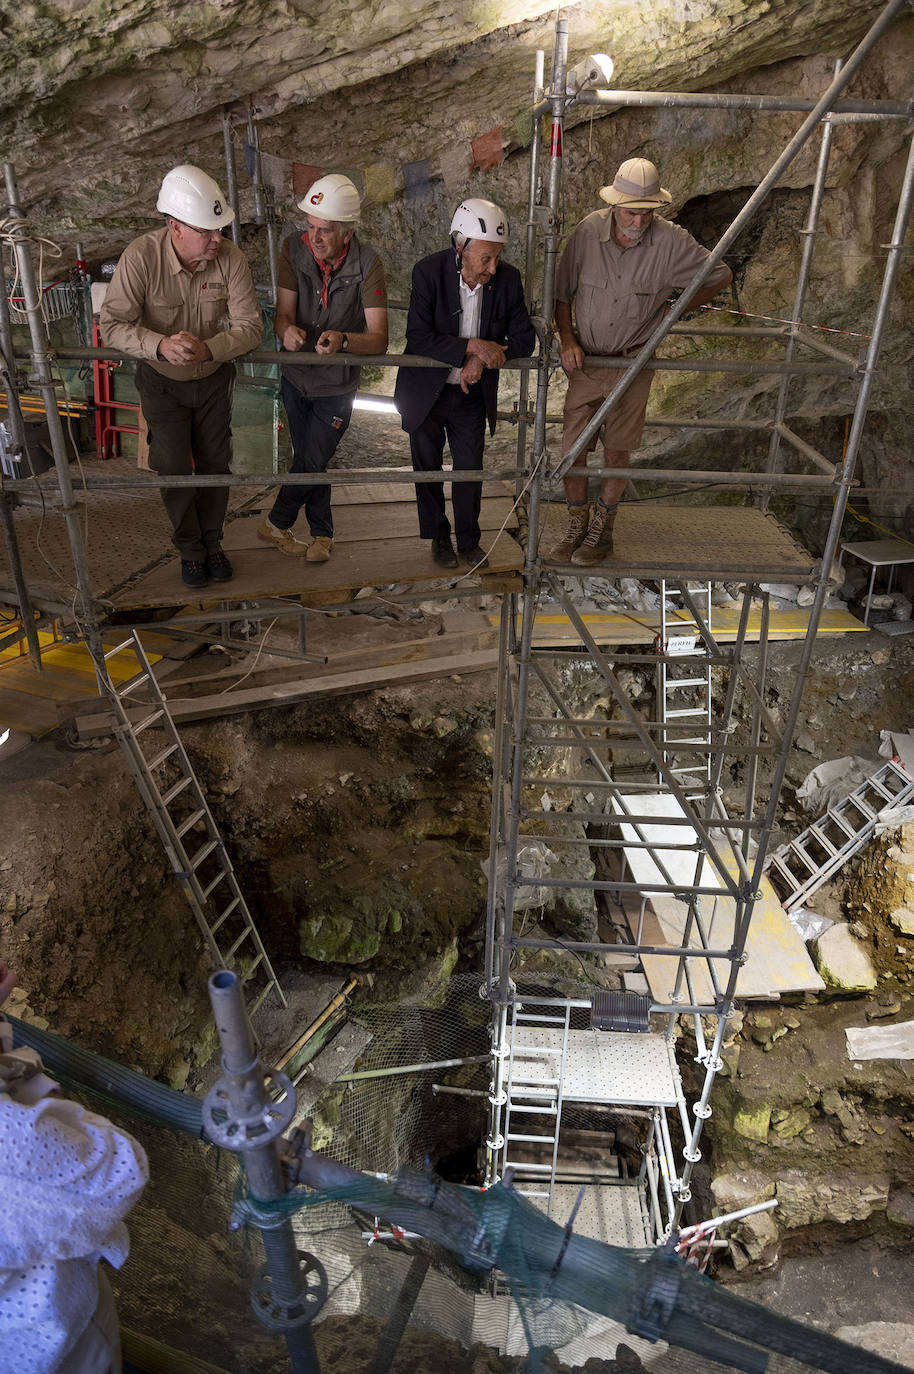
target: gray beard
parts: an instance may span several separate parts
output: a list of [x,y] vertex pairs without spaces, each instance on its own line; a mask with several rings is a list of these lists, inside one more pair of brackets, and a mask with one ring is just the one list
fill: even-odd
[[645,227],[637,228],[633,226],[628,228],[619,226],[621,234],[632,244],[636,244],[643,236],[645,232]]

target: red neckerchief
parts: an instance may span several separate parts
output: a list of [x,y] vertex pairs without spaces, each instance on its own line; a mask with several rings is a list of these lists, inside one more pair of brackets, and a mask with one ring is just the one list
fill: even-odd
[[303,242],[310,251],[315,262],[322,274],[321,301],[323,309],[328,308],[328,293],[330,279],[333,273],[341,267],[347,256],[351,240],[347,242],[340,256],[332,262],[324,262],[316,258],[307,230],[301,237]]

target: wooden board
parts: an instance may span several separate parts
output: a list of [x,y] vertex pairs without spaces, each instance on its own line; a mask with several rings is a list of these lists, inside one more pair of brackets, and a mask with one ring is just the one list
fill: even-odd
[[[661,628],[659,616],[631,613],[590,611],[581,613],[581,619],[598,645],[632,644],[652,644]],[[566,615],[538,613],[534,625],[533,644],[535,648],[563,647],[581,644],[580,636]],[[809,623],[809,609],[799,608],[788,610],[772,609],[769,618],[769,641],[779,641],[805,638]],[[867,627],[847,610],[834,608],[823,611],[817,631],[820,636],[867,631]],[[720,644],[732,643],[737,636],[740,614],[739,606],[712,607],[711,633]],[[761,611],[755,607],[750,611],[747,639],[752,642],[758,641],[761,627]],[[490,614],[489,619],[493,626],[498,625],[498,617]]]
[[[334,511],[334,555],[341,544],[365,541],[402,539],[416,542],[427,551],[428,543],[419,539],[415,502],[389,501],[379,509],[368,505],[350,505]],[[229,553],[246,548],[270,548],[269,544],[258,537],[257,530],[262,518],[262,512],[252,516],[236,517],[226,525],[223,546]],[[494,532],[505,526],[509,531],[517,528],[512,501],[505,496],[484,501],[480,514],[480,526],[483,533],[483,544],[487,546],[486,532]],[[306,519],[302,513],[293,529],[295,536],[305,542],[310,538]]]
[[[787,992],[821,990],[825,985],[811,962],[806,947],[777,898],[767,878],[761,878],[761,897],[754,905],[746,946],[747,961],[738,974],[737,993],[738,997],[774,999]],[[643,835],[638,837],[631,825],[621,824],[622,836],[632,840],[642,838],[656,844],[658,856],[673,880],[688,888],[694,884],[696,854],[664,848],[662,844],[697,842],[697,833],[688,826],[664,824],[664,818],[684,815],[675,798],[668,794],[636,794],[622,798],[631,813],[657,815],[657,822],[639,825]],[[726,950],[733,944],[735,901],[723,892],[722,881],[706,856],[698,885],[722,888],[720,897],[704,896],[697,898],[710,948]],[[681,945],[687,912],[685,904],[669,894],[653,893],[647,897],[647,914],[640,943]],[[666,955],[644,955],[640,958],[654,999],[661,1002],[671,1001],[679,960]],[[665,881],[649,850],[628,847],[624,850],[627,866],[635,882],[654,884]],[[701,1004],[711,1005],[716,999],[706,960],[691,957],[689,967],[694,994]],[[720,958],[713,963],[719,986],[724,986],[729,972],[729,961]],[[738,869],[734,858],[725,855],[725,868],[737,880]],[[635,913],[626,913],[634,939],[638,933]],[[698,947],[695,936],[690,945]]]
[[[433,562],[428,541],[378,538],[371,541],[337,544],[328,563],[310,564],[303,558],[291,558],[257,540],[259,546],[231,552],[236,575],[224,589],[212,583],[193,604],[214,605],[229,596],[234,601],[272,595],[318,595],[402,582],[458,582],[466,578],[469,570],[461,567],[451,572],[443,570]],[[177,558],[154,570],[112,598],[117,608],[190,604],[190,595],[181,582]],[[488,551],[491,573],[517,571],[523,567],[523,552],[508,533],[502,533]]]
[[[224,693],[196,698],[168,698],[169,713],[176,722],[205,719],[269,707],[294,705],[311,699],[347,694],[481,671],[493,671],[497,666],[497,650],[493,649],[411,663],[323,675],[259,689],[244,689],[230,695]],[[97,716],[82,717],[79,723],[80,735],[87,737],[110,732],[113,720],[108,712]]]

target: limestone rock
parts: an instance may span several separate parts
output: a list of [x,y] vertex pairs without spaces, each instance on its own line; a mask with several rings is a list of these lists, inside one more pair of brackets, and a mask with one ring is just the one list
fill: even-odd
[[771,1105],[762,1103],[757,1105],[746,1105],[735,1112],[733,1120],[733,1126],[736,1133],[748,1140],[764,1143],[767,1139],[771,1115]]
[[867,952],[854,938],[845,925],[836,924],[824,933],[811,947],[815,964],[820,974],[830,986],[840,991],[869,991],[876,987],[876,974]]
[[885,1210],[888,1201],[890,1181],[887,1175],[877,1175],[833,1172],[806,1176],[791,1172],[777,1180],[778,1220],[781,1226],[791,1229],[823,1222],[845,1223],[864,1220],[875,1212]]
[[833,1332],[836,1337],[896,1363],[904,1368],[914,1368],[914,1325],[903,1323],[892,1323],[875,1321],[857,1326],[844,1326]]
[[892,911],[889,918],[892,925],[899,933],[909,936],[914,936],[914,911],[907,907],[900,907]]
[[721,1214],[732,1212],[771,1199],[775,1194],[775,1181],[761,1171],[747,1170],[715,1176],[712,1180],[711,1187],[717,1211]]

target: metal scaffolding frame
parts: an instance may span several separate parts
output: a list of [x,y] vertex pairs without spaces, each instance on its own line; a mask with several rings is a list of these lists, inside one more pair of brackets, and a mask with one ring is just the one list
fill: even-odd
[[[914,102],[843,101],[844,89],[909,0],[891,0],[816,103],[776,98],[570,89],[566,80],[568,23],[559,19],[548,85],[543,54],[538,54],[534,80],[525,277],[528,298],[542,282],[536,313],[539,355],[505,364],[521,373],[515,467],[447,475],[447,481],[510,480],[527,505],[528,530],[522,592],[504,595],[500,621],[484,984],[492,1009],[493,1060],[488,1143],[488,1177],[498,1174],[510,1024],[518,998],[513,979],[519,951],[600,952],[609,945],[524,936],[514,920],[519,894],[532,883],[519,871],[518,852],[533,837],[566,847],[574,840],[548,831],[557,814],[531,805],[531,789],[545,780],[528,770],[528,749],[576,748],[591,771],[561,782],[576,801],[561,819],[608,828],[611,833],[586,842],[604,852],[645,849],[657,870],[657,881],[535,879],[537,886],[587,889],[621,898],[660,894],[681,902],[684,918],[680,945],[628,944],[625,952],[676,959],[673,996],[649,1009],[666,1017],[669,1036],[677,1015],[691,1016],[705,1079],[699,1102],[682,1122],[686,1141],[682,1167],[670,1182],[666,1226],[676,1223],[686,1201],[712,1087],[775,818],[775,811],[856,462],[914,193],[914,145],[912,141],[866,358],[862,362],[816,337],[801,321],[826,177],[832,127],[841,121],[914,118]],[[790,706],[783,723],[764,708],[768,612],[759,568],[747,568],[739,629],[732,648],[717,643],[708,609],[697,603],[686,582],[705,567],[663,571],[695,623],[703,665],[727,672],[726,692],[705,740],[684,739],[674,721],[646,721],[629,699],[617,669],[640,662],[658,669],[676,656],[608,652],[596,645],[568,583],[581,569],[545,566],[539,548],[547,496],[642,369],[781,377],[772,420],[664,420],[662,424],[769,434],[769,447],[763,470],[740,473],[640,466],[637,475],[662,483],[699,487],[710,482],[756,493],[763,508],[773,492],[817,491],[833,495],[834,506]],[[682,107],[807,112],[803,122],[672,309],[634,358],[587,358],[585,364],[625,370],[580,440],[555,464],[546,443],[550,381],[557,363],[551,328],[559,238],[563,131],[570,110],[604,107]],[[695,294],[814,132],[823,131],[791,324],[783,327],[738,329],[678,324]],[[264,474],[74,479],[69,466],[31,256],[31,232],[19,202],[13,166],[5,163],[8,216],[31,334],[32,386],[46,403],[58,494],[42,482],[42,503],[65,516],[78,587],[68,615],[100,664],[103,609],[93,595],[75,493],[167,485],[266,486],[378,482],[380,473]],[[790,379],[811,375],[845,379],[858,389],[842,463],[834,464],[792,431],[785,421]],[[35,655],[34,606],[46,610],[22,577],[11,510],[35,501],[35,481],[0,479],[0,517],[30,648]],[[602,680],[618,715],[597,722],[570,715],[555,668],[570,658],[586,660]],[[654,350],[671,333],[783,344],[781,357],[657,359]],[[577,633],[579,646],[571,652],[533,648],[533,625],[542,595],[553,597]],[[22,442],[16,419],[20,382],[8,311],[0,307],[0,382],[9,399],[13,444]],[[604,755],[613,739],[638,744],[646,765],[644,780],[616,780]],[[676,807],[662,823],[683,828],[683,845],[658,844],[649,831],[658,816],[637,801],[659,789]],[[735,904],[733,937],[718,947],[702,901],[725,895]],[[728,815],[720,782],[730,762],[738,762],[745,776],[741,815]],[[743,660],[752,597],[763,600],[759,651],[752,671]],[[257,351],[249,359],[289,367],[332,365],[334,359]],[[706,766],[700,787],[684,787],[673,761],[689,752]],[[757,760],[765,754],[775,762],[771,792],[757,813]],[[388,355],[359,358],[361,365],[444,367],[431,359]],[[57,349],[57,357],[68,360],[121,358],[114,349]],[[679,849],[693,856],[692,882],[684,883],[664,856]],[[224,130],[230,195],[237,201],[230,112],[225,111]],[[733,722],[739,691],[750,699],[751,723],[741,737]],[[669,1131],[659,1110],[650,1120],[668,1160]],[[440,474],[388,473],[389,482],[441,481]],[[696,992],[696,960],[714,993],[703,1001]],[[599,467],[590,476],[630,477],[630,469]],[[551,715],[534,714],[533,690],[549,701]],[[548,157],[540,138],[547,115],[552,122]],[[701,1017],[716,1016],[716,1029],[709,1042]],[[535,397],[530,407],[530,374],[535,373]],[[797,359],[801,347],[811,351],[812,361]],[[258,202],[258,217],[269,222],[267,208]]]
[[[624,953],[677,959],[670,1000],[641,999],[644,1019],[663,1013],[670,1040],[678,1015],[690,1016],[704,1079],[699,1099],[682,1119],[684,1149],[668,1181],[666,1219],[661,1221],[659,1184],[672,1158],[665,1116],[655,1115],[644,1149],[647,1166],[646,1234],[655,1239],[679,1223],[690,1187],[723,1043],[776,816],[776,809],[851,485],[914,195],[914,141],[912,137],[871,336],[863,363],[813,337],[801,322],[835,123],[856,118],[912,118],[912,103],[882,106],[838,99],[873,47],[904,7],[903,0],[891,0],[816,103],[749,97],[570,89],[566,80],[568,23],[557,20],[549,88],[543,86],[544,61],[538,54],[534,91],[526,276],[529,291],[537,230],[542,232],[542,321],[552,319],[560,221],[563,123],[575,105],[809,110],[808,115],[685,290],[633,359],[598,360],[625,371],[580,437],[555,464],[546,447],[547,401],[555,354],[545,345],[539,353],[531,454],[523,474],[530,497],[523,594],[506,597],[502,606],[483,992],[491,1000],[493,1053],[487,1156],[487,1182],[497,1181],[510,1149],[512,1029],[520,1009],[542,1000],[517,989],[523,979],[522,951],[549,950],[561,955],[604,952],[619,945],[525,936],[515,916],[532,888],[583,889],[625,902],[661,894],[682,905],[682,936],[677,946],[644,943],[641,920]],[[578,580],[595,572],[612,578],[614,567],[545,566],[539,549],[546,497],[601,430],[604,420],[643,367],[657,365],[652,355],[794,158],[819,127],[822,137],[790,326],[779,333],[785,347],[765,469],[766,482],[752,484],[764,509],[777,485],[789,490],[791,475],[777,470],[784,452],[819,471],[835,498],[787,719],[776,722],[764,705],[768,645],[768,599],[756,570],[745,569],[739,626],[733,646],[725,648],[714,638],[709,604],[700,604],[686,582],[698,569],[681,568],[679,597],[696,628],[702,669],[713,666],[727,678],[724,696],[705,741],[684,738],[674,719],[646,720],[630,701],[618,669],[646,662],[663,668],[680,660],[663,641],[657,656],[610,652],[597,645],[576,603]],[[795,354],[800,345],[829,360],[857,385],[853,417],[842,463],[831,463],[785,424],[789,383],[799,370]],[[620,877],[568,880],[524,873],[519,860],[523,847],[535,841],[557,850],[576,842],[616,853]],[[575,720],[566,704],[555,668],[584,660],[600,678],[615,709],[599,717]],[[534,648],[533,623],[543,594],[557,604],[577,633],[579,645],[569,650]],[[606,750],[619,739],[638,742],[645,765],[642,782],[614,778]],[[527,761],[534,746],[538,758],[573,747],[580,763],[578,776],[549,776],[549,767]],[[730,816],[724,804],[722,776],[731,763],[745,773],[741,814]],[[715,904],[722,895],[733,901],[733,937],[716,949],[712,929]],[[759,648],[752,671],[743,660],[752,598],[762,602]],[[626,881],[625,852],[646,850],[659,881]],[[639,797],[666,798],[662,825],[682,828],[683,845],[651,837],[658,812]],[[568,811],[537,806],[532,798],[546,782],[573,795]],[[686,787],[674,761],[689,753],[708,775]],[[767,798],[758,804],[758,759],[772,760],[774,777]],[[690,881],[669,869],[676,849],[695,856]],[[749,699],[749,728],[739,731],[734,716],[738,691]],[[568,822],[601,827],[601,838],[567,837]],[[539,168],[544,118],[552,118],[548,168]],[[683,473],[638,467],[638,476],[688,482]],[[628,468],[591,468],[590,476],[629,477]],[[703,480],[748,482],[743,473],[703,475]],[[548,699],[550,715],[534,715],[533,692]],[[711,995],[699,996],[694,975],[700,965]],[[559,1147],[547,1139],[542,1158]],[[544,1168],[550,1194],[556,1178]],[[702,1017],[714,1020],[710,1038]],[[716,580],[705,565],[701,579]]]

